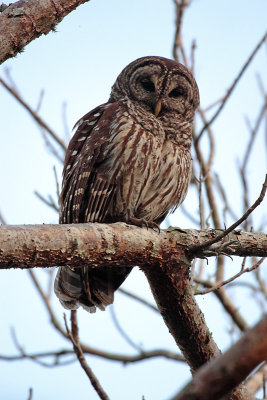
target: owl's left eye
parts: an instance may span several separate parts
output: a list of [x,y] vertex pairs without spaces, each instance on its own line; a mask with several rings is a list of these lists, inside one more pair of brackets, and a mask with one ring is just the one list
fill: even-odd
[[182,87],[178,87],[174,88],[169,94],[169,97],[177,98],[180,97],[184,97],[186,94],[186,90]]
[[146,91],[151,92],[155,92],[155,86],[153,82],[148,78],[143,78],[145,79],[140,80],[140,82],[142,86]]

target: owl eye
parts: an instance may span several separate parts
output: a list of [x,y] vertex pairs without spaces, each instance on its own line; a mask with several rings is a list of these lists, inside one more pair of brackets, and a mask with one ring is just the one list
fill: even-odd
[[186,94],[186,90],[184,88],[180,87],[178,87],[174,88],[169,94],[169,97],[176,98],[180,97],[184,97]]
[[148,78],[143,78],[140,82],[143,88],[148,92],[155,92],[155,86],[153,82]]

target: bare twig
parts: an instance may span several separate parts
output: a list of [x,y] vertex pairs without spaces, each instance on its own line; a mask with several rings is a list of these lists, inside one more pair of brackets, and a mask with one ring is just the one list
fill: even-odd
[[29,388],[29,394],[27,400],[32,400],[33,398],[33,389],[31,388]]
[[137,301],[146,306],[152,310],[158,313],[160,313],[159,312],[158,308],[146,300],[137,295],[133,293],[128,291],[128,290],[121,288],[119,288],[118,291],[123,294]]
[[[162,349],[158,349],[149,351],[145,351],[141,354],[133,355],[129,355],[116,353],[100,350],[83,343],[81,345],[84,353],[89,354],[112,361],[116,361],[121,362],[124,364],[133,363],[154,358],[161,357],[182,362],[184,361],[184,357],[180,354],[176,353],[166,350]],[[63,337],[68,338],[67,334],[56,317],[54,312],[49,301],[49,297],[45,294],[35,274],[30,268],[29,273],[38,292],[41,297],[50,317],[50,321],[54,327]],[[29,355],[29,358],[39,358],[43,356],[38,353],[37,355]],[[11,356],[13,360],[17,359],[16,356]],[[54,355],[60,357],[61,352]],[[132,296],[128,294],[129,296],[134,297],[134,295]]]
[[244,156],[241,168],[241,170],[245,170],[247,166],[249,157],[252,151],[252,150],[256,135],[259,130],[260,125],[266,113],[267,109],[267,99],[266,99],[263,104],[260,111],[255,124],[255,126],[253,129],[249,124],[247,120],[247,122],[251,135]]
[[67,103],[65,102],[63,102],[62,107],[62,117],[63,127],[64,131],[65,143],[68,143],[70,140],[70,132],[71,134],[67,121]]
[[[248,119],[246,119],[249,131],[250,131],[250,139],[248,142],[241,167],[240,168],[240,175],[243,188],[243,196],[244,210],[248,209],[249,203],[249,193],[248,182],[246,174],[247,167],[249,158],[251,154],[256,137],[257,133],[259,132],[259,128],[267,109],[267,101],[266,99],[260,111],[255,124],[255,126],[253,129],[251,126]],[[252,226],[252,219],[248,218],[245,222],[244,226],[245,230],[249,230],[249,225]]]
[[[245,331],[250,327],[238,309],[226,293],[226,291],[222,288],[219,290],[217,290],[213,292],[227,313],[228,313],[232,320],[235,324],[241,331]],[[208,280],[200,279],[196,277],[194,280],[197,283],[209,288],[213,288],[213,283]]]
[[245,273],[250,272],[256,269],[261,265],[265,258],[261,258],[260,260],[251,267],[249,268],[244,268],[243,265],[239,273],[236,274],[230,278],[222,282],[217,283],[208,289],[195,292],[195,295],[203,295],[217,290],[223,286],[233,281]]
[[199,225],[199,219],[192,215],[187,209],[183,203],[179,208],[182,212],[191,222],[197,226]]
[[204,132],[207,128],[207,127],[211,125],[219,115],[224,107],[226,103],[236,86],[239,81],[256,54],[257,52],[266,40],[267,36],[267,34],[265,33],[245,63],[230,87],[227,91],[226,95],[224,96],[222,101],[218,109],[217,110],[208,122],[204,125],[196,139],[197,143],[198,142]]
[[115,326],[120,334],[125,340],[129,345],[142,354],[143,353],[143,349],[132,340],[122,327],[119,322],[115,312],[114,310],[114,306],[113,304],[110,308],[110,310],[111,316]]
[[[177,353],[171,352],[172,351],[158,349],[158,350],[145,351],[141,354],[134,355],[130,355],[115,353],[107,352],[93,348],[84,344],[81,344],[84,353],[99,357],[109,361],[123,363],[121,364],[126,365],[132,363],[137,363],[142,361],[149,360],[160,357],[170,360],[181,362],[186,362],[183,356]],[[50,368],[69,364],[76,361],[76,357],[66,361],[58,361],[62,358],[67,357],[74,354],[74,351],[70,349],[63,349],[59,350],[54,350],[43,352],[31,353],[27,353],[14,355],[8,355],[0,354],[0,360],[9,361],[21,361],[27,359],[34,361],[42,358],[53,357],[54,361],[50,363],[43,363],[42,365]]]
[[176,9],[176,29],[174,42],[173,49],[173,58],[177,61],[179,62],[179,50],[180,50],[184,64],[188,67],[188,63],[181,36],[181,30],[184,13],[186,7],[190,5],[191,1],[187,0],[174,0],[174,2]]
[[37,191],[34,191],[34,194],[45,204],[49,207],[51,208],[58,213],[59,211],[59,207],[55,202],[51,196],[47,199]]
[[238,226],[244,221],[245,221],[248,216],[257,208],[264,198],[266,192],[267,186],[267,176],[266,174],[265,179],[261,192],[258,198],[254,203],[243,215],[240,219],[239,219],[227,229],[225,230],[219,235],[215,238],[204,243],[200,245],[195,246],[190,250],[193,252],[199,251],[200,249],[204,249],[209,247],[213,244],[218,242],[224,238],[225,237]]
[[255,276],[258,283],[261,291],[263,295],[267,298],[267,285],[261,277],[260,275],[260,271],[259,270],[255,270]]
[[69,337],[73,345],[74,350],[77,356],[78,361],[79,361],[81,366],[84,370],[90,381],[93,387],[101,400],[109,400],[108,396],[105,392],[100,383],[87,363],[84,356],[83,351],[80,344],[78,334],[78,327],[77,322],[76,311],[71,311],[71,323],[72,331],[69,330],[66,319],[66,315],[64,313],[64,318],[66,330]]
[[212,178],[209,170],[208,165],[205,161],[201,150],[199,145],[200,144],[196,142],[196,135],[193,131],[194,147],[196,154],[198,162],[199,160],[200,167],[202,171],[202,175],[204,178],[205,187],[207,194],[209,204],[214,225],[217,229],[221,228],[221,224],[218,209],[215,198]]
[[[246,385],[251,393],[254,394],[260,389],[263,387],[263,383],[267,376],[267,364],[266,362],[261,366],[250,376],[246,382]],[[263,399],[266,399],[266,393],[267,392],[263,393]]]
[[65,152],[67,148],[65,144],[59,137],[46,123],[37,113],[37,112],[32,109],[25,101],[18,92],[17,90],[12,87],[5,81],[1,78],[0,77],[0,82],[13,97],[27,110],[40,127],[44,128],[47,133],[52,137],[61,148],[64,152]]
[[1,212],[0,210],[0,224],[5,225],[6,225],[6,221],[2,213]]
[[191,47],[190,62],[191,60],[191,70],[193,75],[194,75],[195,67],[195,53],[197,45],[196,46],[196,41],[195,38],[192,42]]
[[225,215],[227,211],[231,216],[232,218],[236,220],[237,218],[236,214],[235,214],[231,208],[229,203],[227,197],[225,190],[220,180],[220,178],[218,174],[216,173],[214,174],[215,178],[215,181],[216,185],[224,203],[224,215]]
[[38,113],[39,112],[43,101],[44,95],[44,90],[42,89],[40,93],[39,99],[37,105],[36,109],[35,110],[35,111],[37,115]]
[[[55,177],[56,189],[57,199],[59,200],[60,195],[60,191],[58,178],[56,168],[57,167],[53,166],[54,175]],[[59,207],[58,208],[59,210]]]

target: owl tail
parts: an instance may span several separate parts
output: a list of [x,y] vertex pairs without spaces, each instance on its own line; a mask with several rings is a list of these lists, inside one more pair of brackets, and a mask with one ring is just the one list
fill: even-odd
[[73,268],[65,266],[63,267],[59,267],[55,280],[54,287],[55,294],[59,299],[64,308],[69,309],[76,309],[80,306],[91,313],[95,312],[97,307],[104,312],[106,306],[113,303],[114,299],[114,293],[128,276],[132,268],[126,267],[121,267],[112,271],[112,268],[105,267],[94,269],[89,269],[85,266],[80,268],[71,269]]

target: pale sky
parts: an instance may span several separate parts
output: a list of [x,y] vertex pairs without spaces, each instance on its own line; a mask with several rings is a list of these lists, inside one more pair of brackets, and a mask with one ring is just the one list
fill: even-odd
[[[173,2],[169,0],[91,0],[66,17],[57,27],[57,33],[51,33],[32,42],[23,53],[3,64],[0,71],[0,76],[4,78],[7,67],[23,98],[36,109],[41,91],[45,90],[40,114],[59,135],[66,137],[62,117],[62,106],[65,102],[69,130],[82,115],[108,99],[111,87],[120,71],[130,62],[141,56],[158,55],[171,58],[175,16]],[[194,0],[186,14],[183,29],[183,35],[186,48],[196,39],[195,74],[200,90],[201,104],[203,108],[224,95],[266,29],[267,4],[265,0]],[[57,223],[57,215],[40,202],[33,193],[36,189],[45,196],[49,194],[55,195],[54,165],[61,180],[61,165],[48,151],[38,128],[27,112],[0,86],[1,123],[0,128],[1,145],[0,152],[0,209],[8,224]],[[236,169],[250,136],[243,117],[248,115],[253,126],[263,99],[257,85],[256,74],[260,73],[267,89],[266,46],[260,50],[226,106],[225,111],[214,124],[216,151],[214,170],[219,173],[237,215],[242,215],[240,195],[240,178]],[[14,326],[19,341],[28,352],[41,351],[70,347],[49,325],[47,314],[25,271],[2,272],[0,284],[2,306],[0,310],[1,327],[0,354],[17,354],[10,335],[10,326]],[[89,356],[87,360],[112,400],[141,400],[143,394],[146,400],[163,400],[171,397],[190,376],[189,369],[178,363],[161,359],[125,366]],[[0,363],[2,382],[0,386],[0,398],[6,400],[27,399],[29,386],[34,388],[33,400],[62,399],[97,400],[97,396],[77,363],[64,367],[46,369],[29,361]],[[177,351],[174,341],[158,316],[118,294],[114,306],[119,320],[132,339],[146,349],[162,348]],[[91,315],[81,310],[79,314],[81,338],[91,345],[111,352],[136,353],[117,333],[108,310]],[[216,341],[223,350],[230,345],[228,334],[231,327],[231,320],[213,318],[222,310],[211,294],[198,299]],[[266,144],[262,130],[256,141],[249,168],[251,203],[255,200],[260,192],[266,170]],[[152,301],[150,290],[143,276],[136,268],[124,285]],[[178,211],[168,222],[185,227],[196,227]],[[190,211],[197,214],[198,205],[194,193],[190,192],[184,204]],[[249,302],[243,310],[250,323],[255,323],[259,315],[252,312],[252,306]],[[262,220],[266,203],[255,213],[255,230]],[[53,303],[61,321],[63,310],[55,298]],[[42,282],[46,282],[46,272],[38,271]],[[212,271],[212,260],[208,267]],[[198,130],[202,125],[197,121]]]

